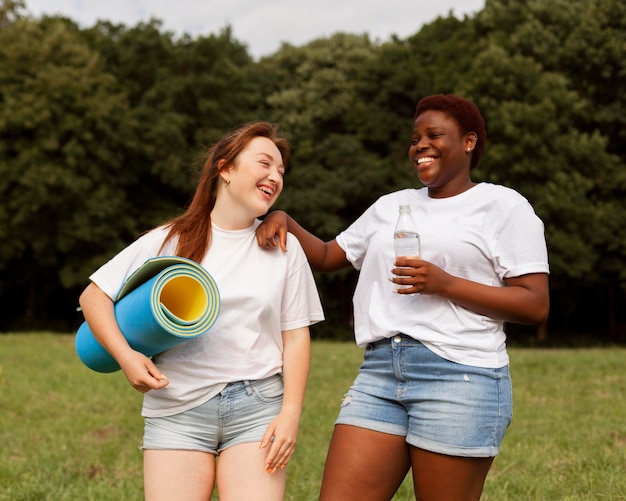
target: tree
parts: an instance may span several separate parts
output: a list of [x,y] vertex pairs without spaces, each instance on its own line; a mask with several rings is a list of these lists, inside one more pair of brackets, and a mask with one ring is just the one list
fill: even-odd
[[[622,150],[623,116],[617,117],[609,108],[624,109],[624,87],[618,84],[613,92],[606,78],[625,74],[623,58],[616,58],[616,47],[624,47],[624,19],[614,20],[611,8],[623,11],[625,6],[609,1],[539,1],[511,2],[504,0],[488,0],[485,9],[475,17],[476,31],[484,43],[459,91],[475,100],[487,115],[489,143],[479,172],[485,179],[515,187],[530,199],[545,223],[552,271],[551,284],[557,317],[575,318],[576,305],[582,293],[594,291],[593,297],[600,298],[591,308],[600,311],[609,291],[619,283],[625,291],[624,273],[626,248],[622,229],[626,216],[622,201],[624,194],[624,159],[616,155]],[[597,316],[595,325],[586,324],[587,319],[574,319],[577,324],[597,328]],[[583,48],[596,58],[593,62],[580,55]],[[587,70],[597,65],[601,75]]]
[[43,298],[59,289],[68,289],[83,281],[100,254],[93,244],[97,241],[121,242],[113,226],[134,233],[136,227],[123,186],[135,174],[124,169],[124,152],[132,146],[134,122],[130,121],[125,96],[113,77],[101,71],[100,60],[81,40],[75,26],[61,19],[37,23],[25,16],[4,24],[0,30],[0,55],[2,62],[0,73],[0,195],[5,201],[0,219],[0,233],[12,243],[0,248],[0,269],[4,273],[0,293],[11,302],[15,301],[31,315],[46,318],[48,309]]
[[0,213],[0,233],[14,240],[0,249],[2,281],[0,294],[16,304],[12,310],[48,321],[57,309],[69,310],[67,303],[50,309],[53,296],[75,304],[77,291],[86,284],[88,274],[140,233],[180,211],[189,198],[195,184],[194,163],[206,145],[240,123],[254,118],[252,83],[245,77],[252,61],[241,44],[233,40],[228,29],[218,36],[174,39],[170,33],[161,33],[158,20],[129,29],[103,22],[83,32],[69,19],[48,16],[36,21],[21,12],[22,4],[3,4],[0,36],[2,67],[0,75],[0,161],[0,193],[7,202]]
[[[397,38],[374,45],[366,35],[336,34],[298,48],[286,43],[274,54],[255,63],[227,27],[217,35],[176,37],[155,20],[132,27],[103,22],[82,31],[72,20],[56,17],[31,18],[21,0],[0,0],[0,227],[0,301],[15,315],[3,318],[2,329],[25,313],[50,327],[52,318],[75,319],[73,305],[90,272],[140,233],[182,210],[195,186],[196,162],[205,147],[237,124],[257,118],[277,122],[293,144],[294,153],[279,204],[314,232],[330,239],[352,222],[381,194],[418,183],[406,157],[414,105],[425,94],[455,92],[477,103],[487,118],[488,144],[475,179],[506,184],[525,194],[545,222],[551,262],[552,326],[617,332],[626,298],[626,123],[626,5],[620,0],[487,0],[485,8],[475,16],[457,19],[450,15],[433,21],[405,40]],[[318,277],[329,319],[320,331],[332,336],[338,321],[348,333],[354,272],[344,272]]]

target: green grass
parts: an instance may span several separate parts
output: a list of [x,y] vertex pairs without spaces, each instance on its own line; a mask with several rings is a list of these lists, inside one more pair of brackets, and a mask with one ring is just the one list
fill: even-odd
[[[121,373],[97,374],[81,365],[74,353],[72,336],[47,334],[0,334],[0,501],[84,500],[111,501],[142,500],[142,455],[138,447],[142,435],[141,395],[132,390]],[[483,501],[549,501],[626,500],[626,348],[541,350],[515,348],[510,350],[514,393],[514,419],[486,483]],[[361,359],[361,351],[352,344],[315,341],[313,345],[312,370],[296,453],[289,466],[287,500],[304,501],[317,499],[326,451],[336,413],[343,394],[353,379]],[[393,500],[413,500],[411,481],[407,479]]]

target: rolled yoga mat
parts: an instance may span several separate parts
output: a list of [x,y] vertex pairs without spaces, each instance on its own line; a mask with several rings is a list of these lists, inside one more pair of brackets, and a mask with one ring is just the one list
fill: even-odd
[[[124,284],[115,301],[114,310],[118,325],[132,348],[148,356],[153,356],[208,331],[216,321],[220,307],[220,300],[218,288],[210,274],[199,264],[189,259],[172,256],[151,258],[132,274]],[[80,360],[88,367],[95,371],[107,373],[119,370],[120,366],[110,354],[98,343],[85,320],[78,330],[75,339],[75,347]]]

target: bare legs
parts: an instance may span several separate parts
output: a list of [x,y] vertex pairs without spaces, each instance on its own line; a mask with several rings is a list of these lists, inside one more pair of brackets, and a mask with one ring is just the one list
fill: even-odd
[[236,445],[223,451],[216,462],[215,456],[207,452],[176,450],[144,450],[144,478],[145,500],[150,501],[209,501],[217,478],[220,501],[237,501],[251,499],[258,501],[282,501],[284,497],[286,478],[286,468],[269,475],[265,470],[265,461],[268,449],[259,449],[259,442]]
[[215,460],[213,455],[205,452],[195,451],[167,450],[144,450],[144,482],[145,500],[150,501],[206,501],[210,499],[213,488],[215,475]]
[[[442,455],[408,446],[404,437],[382,433],[347,425],[337,425],[333,434],[325,467],[320,497],[320,501],[389,501],[400,486],[408,471],[412,467],[416,499],[420,501],[479,501],[485,479],[494,458],[465,458]],[[286,470],[280,470],[270,476],[264,470],[266,450],[260,450],[257,442],[230,447],[220,455],[217,470],[214,456],[205,452],[144,450],[144,478],[146,501],[209,501],[216,478],[221,500],[228,501],[246,499],[277,501],[284,499]]]
[[403,480],[409,468],[412,467],[416,499],[420,501],[478,501],[482,492],[483,484],[494,458],[464,458],[436,454],[409,446],[403,436],[390,435],[347,425],[336,425],[330,446],[324,473],[320,497],[320,501],[387,501],[391,499]]
[[282,501],[284,497],[286,481],[286,469],[280,469],[269,475],[264,468],[268,449],[259,449],[259,443],[245,443],[225,449],[219,456],[217,472],[217,483],[220,501],[240,501],[244,500],[267,501]]
[[413,478],[416,497],[419,501],[478,501],[482,493],[485,479],[493,461],[493,457],[479,458],[471,458],[442,455],[411,447],[411,459],[413,471]]
[[338,424],[335,428],[326,461],[320,497],[320,501],[368,501],[389,500],[401,484],[410,466],[410,457],[408,447],[403,436],[390,435],[352,426]]

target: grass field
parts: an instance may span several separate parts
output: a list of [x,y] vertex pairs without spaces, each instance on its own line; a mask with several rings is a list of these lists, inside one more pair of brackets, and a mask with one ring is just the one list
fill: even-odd
[[[142,500],[142,455],[138,447],[142,435],[141,395],[132,390],[121,373],[101,374],[93,372],[81,365],[74,353],[72,335],[37,334],[0,334],[0,501],[120,501]],[[510,349],[514,394],[514,419],[486,483],[483,501],[601,501],[626,500],[626,348],[548,350]],[[313,345],[312,370],[296,453],[289,466],[287,500],[304,501],[317,499],[324,459],[338,405],[355,374],[361,358],[361,351],[352,344],[315,341]],[[407,479],[393,500],[413,500],[411,482]]]

